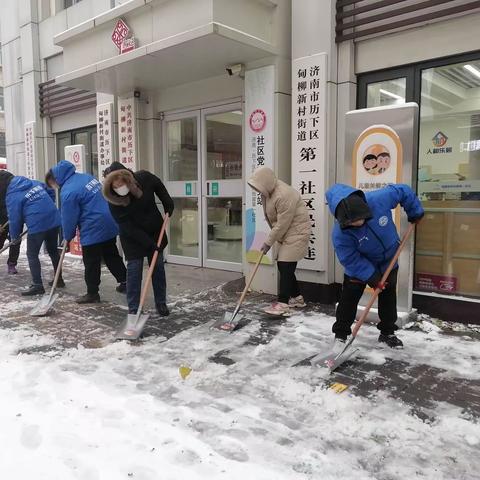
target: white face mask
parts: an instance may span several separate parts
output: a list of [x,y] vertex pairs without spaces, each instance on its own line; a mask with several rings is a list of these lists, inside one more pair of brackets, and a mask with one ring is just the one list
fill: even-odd
[[125,185],[122,186],[117,188],[114,188],[114,190],[117,194],[121,196],[125,196],[128,195],[129,191],[129,188]]

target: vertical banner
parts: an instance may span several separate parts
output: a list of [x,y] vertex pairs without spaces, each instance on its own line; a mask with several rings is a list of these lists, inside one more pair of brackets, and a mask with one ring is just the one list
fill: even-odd
[[307,254],[299,264],[299,268],[320,271],[325,270],[325,255],[324,248],[327,225],[325,217],[325,205],[324,194],[326,163],[326,120],[327,110],[326,101],[327,79],[327,57],[326,53],[322,53],[297,59],[292,62],[292,186],[299,191],[308,210],[312,227],[309,245]]
[[109,167],[114,160],[113,155],[113,129],[114,125],[113,116],[113,103],[110,102],[98,105],[96,111],[97,121],[98,153],[98,178],[103,178],[104,170]]
[[118,109],[119,149],[119,161],[129,169],[136,170],[137,157],[136,142],[136,127],[137,123],[136,118],[136,101],[134,97],[130,98],[124,99],[118,99]]
[[25,123],[24,127],[25,139],[25,166],[26,170],[25,177],[32,179],[36,179],[37,177],[36,154],[35,143],[35,121]]
[[[256,169],[265,166],[274,169],[273,155],[274,147],[274,65],[245,72],[245,123],[244,127],[245,141],[246,182]],[[248,262],[256,262],[262,245],[266,240],[270,232],[270,228],[265,218],[261,195],[254,190],[246,183],[245,201],[246,205],[246,257]],[[261,262],[267,264],[272,264],[271,251]]]
[[71,163],[75,165],[76,171],[78,173],[85,173],[85,146],[82,144],[76,144],[78,145],[65,146],[65,159]]

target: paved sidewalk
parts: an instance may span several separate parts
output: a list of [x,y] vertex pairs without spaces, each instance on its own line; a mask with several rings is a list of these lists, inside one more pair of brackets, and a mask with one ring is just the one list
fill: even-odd
[[[480,418],[480,380],[453,374],[445,368],[435,366],[435,361],[427,363],[407,353],[410,346],[407,339],[404,353],[387,352],[388,356],[371,349],[359,355],[354,362],[349,362],[326,380],[312,375],[311,386],[328,385],[337,382],[347,385],[352,394],[368,398],[382,391],[410,406],[412,413],[427,421],[435,421],[434,407],[442,402],[459,407],[464,414]],[[100,348],[112,342],[114,333],[126,316],[125,297],[115,292],[115,282],[107,271],[103,271],[101,291],[103,300],[101,304],[80,306],[74,303],[74,296],[83,293],[83,268],[81,262],[66,258],[65,275],[67,285],[50,316],[43,318],[32,318],[27,314],[37,300],[23,300],[18,293],[20,288],[29,284],[29,276],[26,262],[22,258],[17,276],[8,276],[0,272],[3,287],[0,312],[0,328],[13,328],[23,324],[55,339],[49,346],[30,347],[20,353],[52,352],[80,346],[87,348]],[[166,320],[152,315],[144,333],[144,339],[159,337],[168,340],[188,330],[204,325],[202,336],[214,342],[218,335],[209,331],[208,324],[233,308],[243,284],[238,274],[179,266],[168,265],[169,303],[172,313]],[[247,312],[242,324],[250,327],[233,334],[242,338],[240,346],[237,341],[234,353],[228,348],[220,348],[208,358],[212,364],[234,365],[239,352],[254,346],[267,345],[280,334],[284,335],[292,331],[292,342],[296,339],[305,321],[321,322],[322,333],[309,332],[301,341],[307,341],[305,357],[316,352],[315,341],[331,342],[329,331],[333,307],[311,304],[297,324],[295,315],[288,319],[272,320],[260,311],[272,299],[268,295],[253,293],[247,297],[243,312]],[[437,328],[441,339],[457,338],[471,346],[471,360],[478,360],[480,334],[478,329],[442,324]],[[373,326],[365,326],[357,342],[363,342],[366,334],[374,346],[377,333]],[[408,335],[416,340],[425,336],[421,322],[410,328]],[[281,363],[286,369],[294,363],[286,351]],[[44,271],[49,272],[44,259]],[[425,337],[426,346],[432,340]],[[141,348],[142,340],[136,343]],[[229,335],[220,333],[224,337]]]

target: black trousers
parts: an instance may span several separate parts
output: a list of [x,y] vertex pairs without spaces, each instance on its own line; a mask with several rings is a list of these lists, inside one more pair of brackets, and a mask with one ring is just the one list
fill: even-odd
[[116,279],[118,283],[122,283],[126,282],[126,269],[123,260],[119,254],[115,238],[108,241],[87,246],[82,246],[83,257],[83,261],[85,268],[85,280],[88,294],[98,294],[101,278],[101,263],[103,259],[108,269]]
[[[8,265],[16,266],[17,264],[20,252],[20,245],[21,241],[16,245],[12,245],[9,249],[9,256],[7,262]],[[9,232],[8,225],[0,234],[0,248],[4,247],[5,242],[9,237]]]
[[278,261],[277,264],[280,276],[280,280],[278,301],[282,303],[288,303],[290,298],[297,297],[300,293],[297,280],[295,275],[295,271],[297,266],[297,262],[288,262]]
[[[336,321],[333,326],[332,330],[336,337],[346,339],[351,333],[351,328],[356,316],[358,304],[366,287],[366,283],[345,274],[341,296],[336,312]],[[397,320],[396,295],[396,289],[398,269],[397,267],[390,274],[387,280],[387,287],[378,295],[378,310],[380,321],[376,326],[383,334],[388,335],[393,334],[397,327],[395,323]]]

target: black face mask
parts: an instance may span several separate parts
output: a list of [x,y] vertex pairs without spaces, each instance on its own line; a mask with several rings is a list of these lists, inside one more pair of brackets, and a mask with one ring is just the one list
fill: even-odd
[[353,193],[339,203],[335,212],[335,216],[342,229],[351,228],[362,228],[360,227],[353,227],[350,223],[362,219],[367,220],[373,217],[369,207],[365,200],[359,195],[357,193]]

